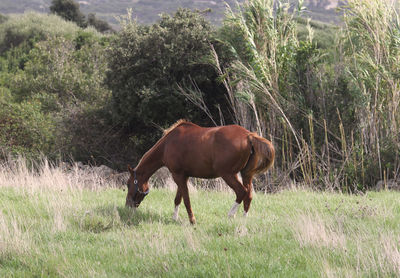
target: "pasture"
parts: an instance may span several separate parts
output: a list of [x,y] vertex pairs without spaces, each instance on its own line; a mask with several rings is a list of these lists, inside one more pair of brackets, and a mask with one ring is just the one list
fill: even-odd
[[305,190],[293,190],[272,194],[256,193],[247,218],[242,217],[243,205],[239,210],[235,219],[227,219],[227,213],[235,197],[231,190],[213,191],[192,187],[190,191],[193,209],[197,219],[197,225],[190,225],[185,208],[181,208],[179,221],[172,221],[175,191],[167,188],[153,188],[136,212],[124,206],[126,191],[104,183],[98,176],[86,176],[77,170],[67,172],[57,167],[53,168],[44,163],[38,173],[33,173],[19,164],[0,166],[0,277],[242,277],[394,277],[400,275],[400,213],[399,192],[368,192],[364,195],[348,195],[336,193],[322,193]]

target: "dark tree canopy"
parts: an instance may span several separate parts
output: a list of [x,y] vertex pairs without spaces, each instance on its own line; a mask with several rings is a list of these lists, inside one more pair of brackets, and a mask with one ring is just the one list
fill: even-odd
[[87,25],[92,26],[98,31],[103,33],[106,32],[113,32],[113,31],[112,27],[108,24],[108,22],[97,18],[95,14],[93,13],[89,13],[87,17]]
[[52,13],[56,14],[69,21],[71,21],[76,22],[78,26],[84,27],[85,23],[85,18],[84,14],[80,11],[79,4],[73,0],[52,0],[52,2],[50,8],[51,13]]
[[7,16],[0,13],[0,24],[6,21],[7,21],[8,17]]
[[208,125],[212,124],[202,111],[179,93],[178,85],[189,86],[194,82],[202,92],[205,101],[215,115],[219,117],[216,103],[225,103],[225,88],[216,80],[218,76],[213,67],[208,62],[211,55],[210,43],[215,42],[213,29],[210,25],[199,13],[184,9],[179,9],[173,16],[163,15],[159,23],[149,26],[138,25],[134,23],[128,24],[118,34],[110,50],[110,68],[106,82],[113,93],[113,103],[115,120],[126,128],[127,132],[133,134],[138,134],[146,128],[153,128],[153,124],[166,127],[181,118],[188,118],[201,124]]

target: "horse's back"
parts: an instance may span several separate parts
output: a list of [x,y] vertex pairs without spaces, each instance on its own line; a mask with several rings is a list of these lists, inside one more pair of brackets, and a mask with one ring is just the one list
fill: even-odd
[[245,165],[249,157],[251,151],[251,147],[248,138],[249,131],[239,126],[235,125],[206,128],[198,126],[194,124],[189,123],[178,126],[169,133],[164,152],[164,162],[169,169],[173,172],[181,171],[188,176],[207,178],[212,178],[220,176],[228,172],[239,172]]

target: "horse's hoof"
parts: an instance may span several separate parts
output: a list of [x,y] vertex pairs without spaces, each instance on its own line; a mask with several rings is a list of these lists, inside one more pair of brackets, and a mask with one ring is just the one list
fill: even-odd
[[248,212],[245,211],[243,215],[245,218],[248,216]]
[[196,220],[194,216],[193,218],[190,219],[190,223],[193,225],[196,224]]

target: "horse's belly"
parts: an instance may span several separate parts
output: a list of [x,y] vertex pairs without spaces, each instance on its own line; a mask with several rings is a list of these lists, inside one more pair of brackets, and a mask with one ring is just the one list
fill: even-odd
[[213,168],[212,164],[204,161],[200,161],[199,159],[194,159],[190,161],[184,160],[179,161],[175,161],[167,166],[172,173],[183,173],[187,176],[189,177],[204,178],[208,179],[215,178],[219,176],[218,174]]
[[219,177],[219,175],[213,171],[206,172],[192,171],[187,171],[186,174],[189,177],[194,177],[198,178],[211,179]]

